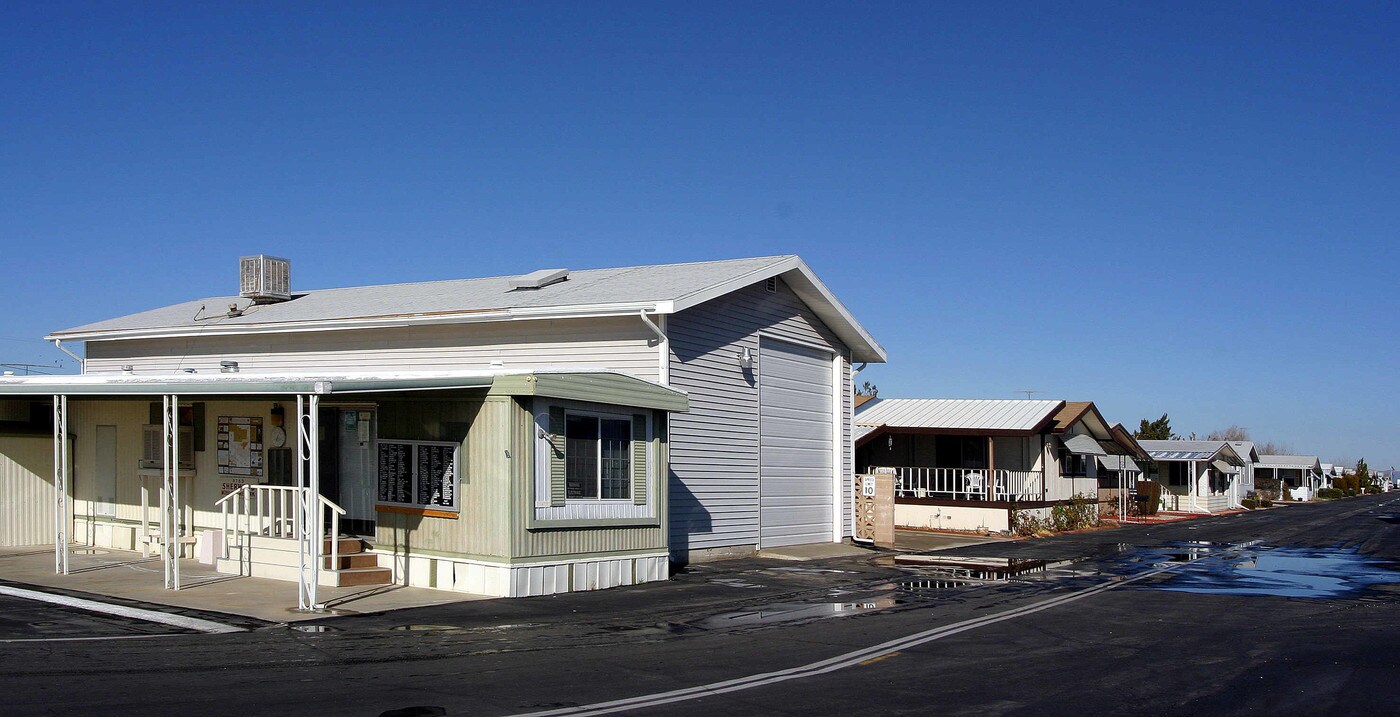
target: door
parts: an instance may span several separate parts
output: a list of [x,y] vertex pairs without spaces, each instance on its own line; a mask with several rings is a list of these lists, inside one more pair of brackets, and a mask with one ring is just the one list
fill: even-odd
[[759,548],[833,541],[833,504],[836,487],[833,465],[833,392],[832,353],[766,338],[761,340],[759,360]]
[[376,467],[372,460],[375,431],[373,410],[362,408],[337,408],[323,408],[319,418],[321,429],[321,443],[319,447],[321,493],[344,509],[346,513],[341,520],[341,532],[349,535],[373,536],[375,527],[375,505]]

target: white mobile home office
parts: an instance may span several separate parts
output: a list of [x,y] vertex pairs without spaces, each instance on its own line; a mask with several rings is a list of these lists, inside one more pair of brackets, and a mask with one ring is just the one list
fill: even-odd
[[[297,292],[269,300],[234,295],[201,299],[57,332],[50,340],[86,343],[85,373],[92,376],[204,376],[234,369],[240,375],[309,375],[371,371],[527,371],[532,368],[615,372],[687,395],[690,410],[668,414],[669,424],[655,427],[667,438],[669,498],[665,547],[679,561],[778,545],[839,540],[849,534],[852,454],[850,428],[852,363],[884,361],[884,351],[797,256],[635,267]],[[402,524],[401,511],[368,495],[340,497],[361,507],[359,532],[372,535],[373,524]],[[378,426],[379,408],[370,401],[354,406],[357,425]],[[104,518],[80,499],[73,506],[93,525]],[[370,477],[341,477],[343,486],[374,486]],[[77,436],[81,451],[95,443],[91,437]],[[76,474],[75,487],[94,477]],[[592,494],[566,500],[596,500]]]

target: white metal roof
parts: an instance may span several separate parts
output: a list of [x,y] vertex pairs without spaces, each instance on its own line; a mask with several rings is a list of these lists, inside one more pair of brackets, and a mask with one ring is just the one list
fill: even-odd
[[1193,440],[1153,440],[1141,439],[1137,441],[1153,460],[1209,460],[1225,453],[1228,462],[1244,462],[1240,454],[1229,441]]
[[1030,432],[1042,427],[1063,405],[1064,401],[1048,400],[1001,399],[891,399],[877,398],[863,404],[855,413],[855,423],[870,426],[883,426],[891,428],[904,428]]
[[1308,470],[1309,469],[1321,470],[1321,465],[1317,456],[1295,455],[1260,455],[1257,465],[1267,468]]
[[[622,315],[645,313],[672,314],[778,275],[851,350],[853,362],[884,362],[885,351],[797,255],[788,255],[716,261],[570,271],[567,279],[535,289],[511,288],[511,276],[298,291],[287,301],[259,305],[238,296],[208,297],[54,332],[48,339],[88,340],[372,328],[390,326]],[[229,317],[228,305],[236,304],[241,311]]]

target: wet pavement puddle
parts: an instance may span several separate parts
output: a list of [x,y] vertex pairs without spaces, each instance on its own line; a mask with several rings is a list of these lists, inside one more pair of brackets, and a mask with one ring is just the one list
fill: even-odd
[[778,623],[787,623],[847,616],[886,609],[899,605],[900,601],[889,595],[859,600],[816,603],[777,603],[755,607],[750,609],[719,614],[693,622],[694,626],[710,630]]
[[1148,589],[1213,595],[1309,598],[1336,598],[1357,597],[1374,586],[1400,583],[1400,566],[1360,555],[1355,549],[1329,548],[1250,548],[1227,551],[1202,546],[1197,548],[1167,547],[1160,552],[1158,561],[1164,564],[1194,561],[1164,582],[1143,588]]

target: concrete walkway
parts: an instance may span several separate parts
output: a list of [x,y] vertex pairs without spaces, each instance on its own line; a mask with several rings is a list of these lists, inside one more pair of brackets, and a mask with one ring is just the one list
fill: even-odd
[[182,589],[177,591],[163,589],[164,569],[159,557],[146,558],[135,552],[76,546],[71,551],[69,575],[55,574],[53,546],[33,546],[21,548],[0,548],[0,580],[36,587],[78,592],[97,597],[105,596],[150,604],[247,617],[277,623],[316,619],[337,614],[369,613],[485,599],[481,596],[438,590],[398,586],[318,587],[317,599],[327,605],[327,612],[307,613],[297,611],[297,584],[290,582],[217,573],[212,567],[192,560],[181,560]]
[[1013,539],[999,536],[989,536],[969,534],[908,530],[896,530],[895,545],[897,550],[912,552],[926,552],[1000,542],[1007,542]]
[[788,546],[761,550],[754,553],[754,557],[794,561],[805,561],[856,556],[872,556],[876,554],[868,549],[848,543],[817,543],[811,544]]

